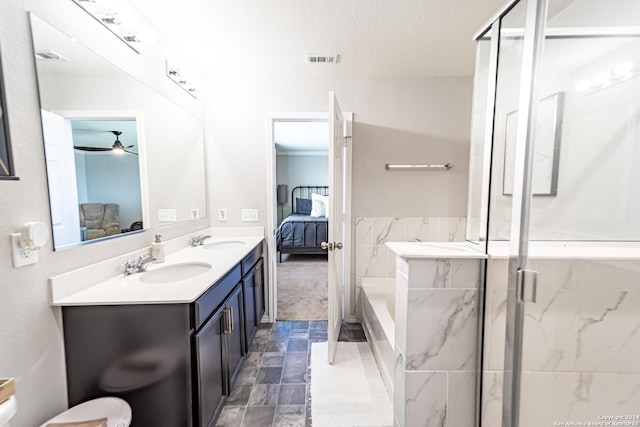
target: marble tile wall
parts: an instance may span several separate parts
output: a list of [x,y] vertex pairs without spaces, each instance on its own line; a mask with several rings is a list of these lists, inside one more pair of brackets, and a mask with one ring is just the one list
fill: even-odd
[[356,318],[361,319],[360,285],[363,277],[395,277],[395,255],[385,246],[385,242],[400,241],[408,241],[417,238],[421,241],[465,241],[466,219],[462,217],[356,217],[355,222],[355,273],[351,277],[355,282]]
[[[523,427],[543,426],[566,421],[584,422],[597,421],[597,415],[622,414],[640,414],[640,295],[640,265],[637,261],[585,260],[541,260],[531,260],[531,268],[538,271],[538,295],[536,303],[525,303],[525,311],[521,421]],[[490,259],[488,263],[485,327],[483,409],[484,425],[500,425],[502,392],[507,283],[507,259]]]
[[397,259],[396,291],[396,325],[395,336],[396,360],[394,376],[394,402],[396,425],[409,427],[416,426],[441,427],[474,425],[475,407],[479,283],[483,261],[471,259],[419,259],[406,261],[401,258]]

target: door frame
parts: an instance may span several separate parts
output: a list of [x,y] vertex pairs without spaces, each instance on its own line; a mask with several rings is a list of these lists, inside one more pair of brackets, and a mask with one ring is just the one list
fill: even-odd
[[[275,233],[277,226],[277,205],[275,201],[277,180],[276,173],[276,153],[273,129],[275,122],[284,121],[328,121],[329,117],[328,112],[276,112],[267,114],[266,125],[266,169],[267,176],[266,183],[267,209],[266,221],[267,263],[266,261],[268,282],[267,295],[267,310],[265,314],[265,320],[269,322],[275,322],[277,315],[277,255]],[[354,302],[352,297],[354,284],[351,278],[351,260],[353,253],[351,246],[351,226],[352,222],[351,203],[352,166],[351,158],[352,148],[352,138],[348,146],[348,154],[349,160],[346,165],[345,187],[346,227],[346,241],[342,244],[351,251],[346,258],[344,267],[346,282],[344,295],[343,318],[353,312],[352,307]],[[346,120],[353,121],[353,114],[345,111],[344,115]]]

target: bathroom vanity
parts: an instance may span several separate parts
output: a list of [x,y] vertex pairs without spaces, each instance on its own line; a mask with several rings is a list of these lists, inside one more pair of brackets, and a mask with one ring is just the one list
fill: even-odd
[[[206,245],[181,250],[167,257],[167,265],[151,265],[147,272],[114,278],[55,300],[53,304],[62,306],[66,359],[69,406],[104,395],[121,397],[131,405],[133,413],[132,427],[204,427],[213,426],[239,371],[265,310],[263,259],[263,237],[212,240]],[[179,277],[183,271],[186,279]]]

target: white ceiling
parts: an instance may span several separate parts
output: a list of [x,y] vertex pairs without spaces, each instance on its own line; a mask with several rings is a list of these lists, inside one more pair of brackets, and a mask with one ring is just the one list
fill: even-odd
[[[369,76],[405,76],[409,77],[468,76],[473,75],[474,55],[473,35],[506,0],[215,0],[187,0],[177,1],[131,0],[198,69],[209,74],[246,75]],[[333,53],[341,55],[338,65],[313,65],[304,63],[307,53]]]
[[274,124],[274,141],[278,152],[290,154],[295,154],[307,152],[324,153],[328,152],[329,127],[327,121],[276,121]]

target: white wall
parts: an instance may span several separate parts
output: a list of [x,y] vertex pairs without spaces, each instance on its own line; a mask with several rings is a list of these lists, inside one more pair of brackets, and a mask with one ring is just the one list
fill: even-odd
[[[240,208],[258,208],[264,225],[266,211],[267,117],[268,112],[320,112],[328,110],[328,91],[335,90],[343,111],[354,112],[353,141],[353,216],[465,216],[468,160],[468,148],[471,102],[471,79],[461,78],[408,79],[398,78],[271,78],[263,80],[240,78],[217,79],[209,81],[209,92],[216,95],[208,98],[206,108],[207,144],[211,187],[209,193],[211,208],[226,207],[228,211],[228,222],[219,224],[213,217],[213,225],[240,225]],[[385,163],[454,163],[452,171],[424,172],[388,172],[384,170]]]
[[[143,55],[138,55],[102,28],[71,1],[63,0],[3,0],[0,16],[0,49],[7,102],[7,110],[16,172],[20,179],[16,181],[0,181],[0,326],[0,377],[15,377],[19,410],[12,422],[12,427],[34,427],[67,407],[64,356],[60,309],[50,306],[49,277],[73,269],[148,246],[156,229],[151,229],[143,233],[60,252],[53,252],[51,242],[39,254],[39,264],[17,269],[13,268],[8,235],[15,232],[27,221],[40,221],[50,223],[44,155],[33,54],[29,26],[28,9],[58,27],[72,31],[81,42],[88,40],[93,48],[157,90],[196,114],[200,111],[202,104],[181,93],[179,88],[164,76],[164,57],[176,53],[162,47],[164,42],[160,37],[157,47]],[[162,234],[168,239],[204,228],[209,224],[203,220],[162,227]]]
[[328,156],[324,155],[277,155],[276,164],[277,173],[276,178],[277,185],[283,184],[288,185],[288,192],[287,203],[278,206],[278,222],[282,220],[281,211],[285,217],[291,213],[292,202],[291,192],[297,186],[328,186]]

